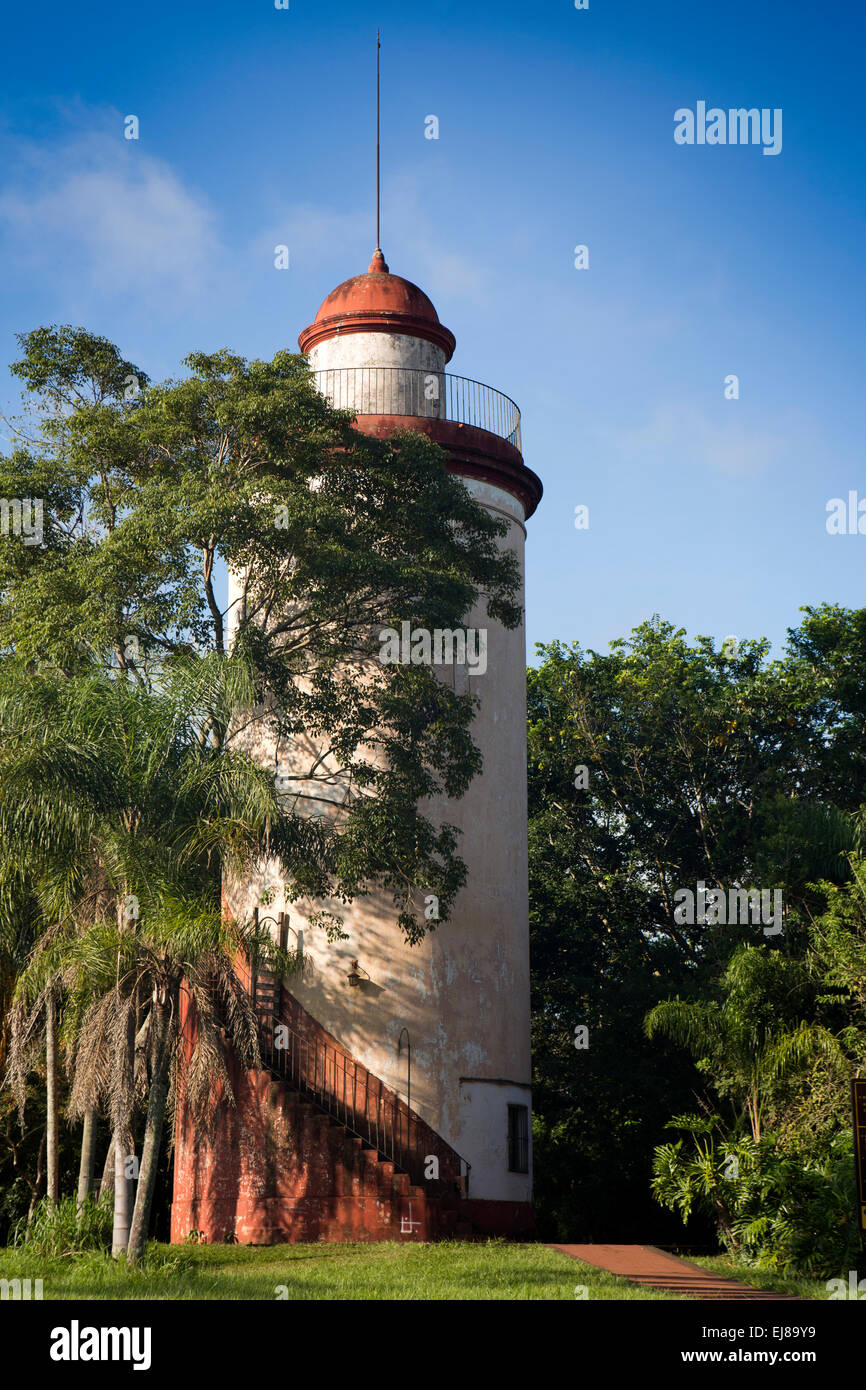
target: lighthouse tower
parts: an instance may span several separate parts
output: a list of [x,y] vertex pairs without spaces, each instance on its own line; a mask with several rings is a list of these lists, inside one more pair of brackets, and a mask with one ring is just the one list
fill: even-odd
[[[331,943],[308,921],[316,906],[277,899],[261,908],[265,880],[234,886],[229,905],[238,914],[267,913],[274,935],[303,950],[304,970],[284,981],[251,979],[265,1034],[268,1071],[237,1077],[237,1109],[226,1113],[213,1143],[195,1142],[181,1112],[178,1123],[172,1234],[179,1240],[191,1229],[248,1242],[323,1239],[423,1239],[450,1233],[518,1233],[532,1229],[532,1200],[524,629],[505,630],[479,603],[464,625],[487,632],[487,670],[456,664],[436,669],[440,677],[481,701],[470,731],[483,756],[483,768],[462,798],[425,807],[426,814],[461,828],[458,850],[469,872],[450,917],[416,945],[406,944],[389,897],[372,894],[341,910],[348,939]],[[512,400],[487,385],[446,372],[456,341],[421,288],[391,272],[378,248],[367,270],[333,289],[299,339],[320,389],[336,406],[354,411],[358,430],[384,439],[396,430],[421,430],[448,452],[448,465],[479,503],[509,526],[500,543],[523,563],[525,524],[541,497],[541,482],[522,460],[519,410]],[[274,762],[292,761],[292,749],[268,750]]]

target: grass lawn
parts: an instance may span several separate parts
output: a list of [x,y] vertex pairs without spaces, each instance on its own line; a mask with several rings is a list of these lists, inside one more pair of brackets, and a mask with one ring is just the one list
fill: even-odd
[[574,1300],[576,1286],[586,1285],[588,1300],[681,1301],[678,1296],[631,1286],[624,1280],[539,1245],[492,1240],[484,1243],[446,1242],[431,1244],[314,1244],[267,1247],[149,1245],[147,1269],[128,1273],[103,1254],[47,1258],[11,1248],[0,1250],[0,1278],[43,1278],[43,1299],[246,1300],[275,1300],[282,1285],[282,1297],[291,1300]]
[[768,1289],[780,1293],[791,1294],[810,1299],[827,1300],[829,1296],[825,1280],[802,1275],[785,1275],[780,1272],[755,1269],[733,1262],[725,1255],[709,1257],[688,1257],[690,1261],[720,1276],[736,1280],[760,1289]]

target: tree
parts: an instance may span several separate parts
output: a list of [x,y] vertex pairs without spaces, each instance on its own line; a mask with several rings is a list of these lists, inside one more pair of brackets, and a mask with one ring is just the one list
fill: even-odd
[[[115,911],[118,938],[135,936],[120,906],[147,870],[142,902],[167,868],[155,835],[147,842],[156,862],[143,865],[127,852],[142,843],[140,815],[106,786],[99,744],[112,736],[86,689],[96,670],[124,677],[100,692],[111,710],[128,680],[146,693],[194,686],[206,708],[195,728],[200,758],[208,751],[235,770],[258,725],[280,740],[313,734],[319,750],[267,825],[269,850],[280,861],[291,895],[348,900],[368,886],[386,887],[406,936],[414,941],[434,925],[415,916],[417,886],[436,893],[443,921],[465,876],[454,828],[429,822],[418,806],[439,791],[459,797],[481,764],[469,731],[476,701],[442,686],[431,669],[383,665],[377,632],[404,620],[428,628],[455,628],[482,592],[490,615],[513,627],[519,620],[517,560],[497,547],[507,528],[474,502],[432,442],[410,432],[388,443],[365,438],[317,392],[305,359],[280,352],[272,362],[249,362],[226,351],[188,357],[189,378],[156,387],[108,341],[66,326],[21,335],[22,358],[13,369],[26,386],[28,409],[15,450],[0,462],[0,491],[43,502],[43,544],[26,546],[15,534],[0,538],[0,655],[41,674],[44,727],[67,732],[31,751],[36,778],[56,758],[65,800],[42,787],[29,807],[49,844],[74,847],[56,875],[46,855],[40,862],[52,907],[49,916],[70,949],[106,919],[106,892]],[[123,1244],[127,1125],[144,1000],[122,987],[118,939],[111,1026],[116,1066],[110,1098],[114,1127],[116,1244]],[[175,1009],[173,975],[160,983],[146,1038],[156,1079],[148,1135],[156,1152],[165,1066],[163,1008]],[[249,676],[243,712],[222,700],[213,659],[223,660],[230,644]],[[243,591],[230,628],[225,603],[218,598],[221,565],[240,577]],[[317,785],[342,781],[334,818],[326,825],[317,814]],[[215,833],[208,866],[233,849]],[[57,673],[78,692],[68,703],[50,673]]]
[[[13,1021],[13,1000],[18,979],[25,967],[43,926],[35,904],[30,880],[20,861],[11,865],[0,842],[0,1077],[6,1075],[10,1034]],[[0,1222],[4,1219],[11,1224],[22,1214],[21,1202],[26,1200],[31,1213],[41,1194],[41,1187],[46,1175],[47,1117],[47,1095],[36,1096],[33,1085],[25,1084],[23,1090],[31,1117],[29,1128],[14,1132],[11,1119],[14,1108],[2,1111],[4,1121],[0,1143],[0,1187],[6,1192]],[[47,1051],[43,1032],[33,1038],[33,1062],[47,1090]]]
[[[790,1265],[829,1275],[855,1254],[857,1221],[850,1136],[850,1080],[866,1058],[866,1018],[863,1007],[864,897],[858,856],[850,856],[855,878],[848,885],[813,885],[827,897],[826,910],[807,924],[809,944],[805,952],[792,953],[769,946],[737,948],[720,981],[716,998],[706,1001],[669,1000],[655,1007],[646,1018],[649,1036],[666,1035],[692,1051],[712,1090],[703,1115],[681,1115],[667,1126],[685,1130],[693,1137],[690,1148],[682,1140],[656,1148],[652,1188],[658,1201],[688,1219],[693,1209],[712,1211],[726,1247],[741,1258],[774,1267]],[[719,1102],[731,1104],[727,1121],[711,1111]]]
[[[385,886],[407,938],[415,940],[433,927],[412,906],[419,885],[438,896],[443,922],[465,875],[453,827],[432,825],[418,807],[437,792],[459,797],[481,764],[469,731],[476,700],[443,686],[430,667],[382,664],[378,633],[403,621],[427,630],[456,628],[482,593],[490,615],[513,627],[520,619],[516,557],[496,544],[508,528],[474,502],[433,442],[411,431],[385,442],[364,437],[317,392],[305,358],[281,352],[270,362],[249,362],[228,352],[190,355],[186,380],[153,386],[109,344],[66,328],[39,330],[20,339],[25,354],[15,368],[36,407],[26,440],[0,466],[0,484],[7,495],[44,497],[44,546],[24,546],[16,536],[1,542],[0,650],[65,671],[110,663],[147,687],[172,655],[226,651],[230,641],[255,664],[262,686],[242,730],[211,721],[205,734],[215,745],[252,737],[251,720],[280,740],[313,734],[318,751],[293,778],[293,834],[281,846],[290,882],[307,897],[351,899],[363,884]],[[231,629],[217,589],[221,564],[239,576],[243,588]],[[341,794],[331,829],[314,823],[317,792],[337,776]],[[131,374],[144,388],[129,401],[119,389]]]
[[83,1209],[92,1191],[95,1163],[97,1132],[97,1108],[89,1105],[84,1114],[77,1194],[78,1209]]
[[674,999],[659,1003],[647,1015],[645,1026],[649,1038],[663,1034],[691,1051],[700,1069],[708,1075],[719,1095],[729,1097],[734,1108],[734,1130],[746,1119],[754,1142],[761,1140],[763,1115],[780,1081],[819,1054],[844,1064],[844,1054],[837,1039],[823,1025],[806,1023],[800,1016],[809,1008],[811,991],[800,961],[784,956],[773,948],[740,946],[724,971],[720,986],[721,1003]]
[[[763,940],[760,926],[677,921],[674,896],[703,882],[726,891],[736,886],[778,891],[784,904],[784,947],[772,946],[770,971],[797,968],[804,1021],[838,1034],[842,1021],[818,1003],[823,966],[810,955],[810,921],[823,913],[828,885],[844,893],[852,875],[848,854],[857,842],[857,737],[866,701],[866,664],[856,662],[863,622],[858,613],[809,609],[781,661],[767,661],[767,642],[694,640],[657,617],[602,654],[556,643],[539,649],[540,665],[528,672],[530,889],[536,1180],[541,1221],[568,1238],[628,1239],[635,1229],[656,1231],[657,1241],[675,1234],[656,1227],[645,1203],[654,1143],[670,1114],[688,1110],[706,1085],[686,1051],[667,1036],[649,1043],[642,1020],[654,1006],[677,995],[686,1005],[718,1006],[719,981],[737,950]],[[794,1096],[815,1079],[814,1093],[835,1106],[840,1092],[832,1061],[818,1052],[802,1074],[790,1074],[766,1113],[772,1125],[795,1123]],[[588,1048],[576,1049],[575,1027],[588,1027]],[[788,1011],[784,1026],[796,1030],[802,1018]]]
[[45,1096],[44,1152],[47,1202],[55,1207],[60,1197],[60,1170],[59,1166],[60,1128],[58,1015],[58,991],[56,981],[50,978],[45,981],[36,999],[29,1008],[17,1007],[14,997],[10,1015],[10,1037],[8,1075],[18,1098],[20,1115],[23,1125],[27,1075],[40,1057],[44,1059]]
[[[30,1058],[25,1044],[48,992],[62,982],[75,1071],[69,1114],[84,1114],[107,1101],[115,1135],[115,1251],[127,1249],[130,1262],[141,1258],[147,1232],[179,1024],[179,996],[183,986],[196,1001],[199,1027],[186,1087],[194,1114],[205,1112],[218,1082],[231,1094],[222,1027],[241,1062],[259,1061],[254,1010],[232,968],[239,957],[270,952],[285,972],[294,962],[255,925],[226,921],[220,907],[220,867],[256,863],[271,838],[279,843],[283,817],[271,778],[254,760],[202,738],[203,728],[216,717],[228,723],[236,706],[249,704],[255,679],[239,658],[215,657],[197,662],[175,660],[156,691],[141,686],[124,674],[67,677],[6,669],[0,688],[0,830],[9,855],[18,860],[27,851],[43,914],[53,922],[19,983],[21,1027],[13,1038],[11,1069],[21,1083]],[[125,1205],[131,1110],[137,1084],[148,1093],[148,1105],[136,1204],[130,1220]],[[214,989],[224,1014],[215,1014]]]

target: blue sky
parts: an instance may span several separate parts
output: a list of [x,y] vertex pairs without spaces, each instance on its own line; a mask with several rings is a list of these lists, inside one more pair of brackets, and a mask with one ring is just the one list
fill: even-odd
[[[154,378],[176,374],[187,351],[228,346],[250,357],[290,348],[333,286],[366,268],[374,242],[375,25],[383,34],[383,247],[392,270],[422,285],[459,342],[450,368],[507,392],[522,409],[525,460],[543,479],[546,494],[528,529],[527,608],[528,645],[558,637],[600,650],[656,611],[694,634],[768,636],[778,646],[804,603],[866,604],[866,535],[827,535],[827,500],[866,489],[864,461],[864,228],[863,16],[856,4],[736,0],[712,8],[689,1],[592,0],[584,12],[568,0],[540,3],[343,3],[291,0],[287,12],[264,0],[72,6],[51,1],[6,12],[0,119],[0,400],[13,404],[14,333],[48,322],[75,322],[110,337]],[[759,146],[678,146],[673,139],[675,110],[697,104],[783,110],[782,153],[766,157]],[[123,116],[139,116],[140,140],[123,140]],[[290,246],[291,269],[274,270],[273,247]],[[574,269],[575,245],[589,246],[589,270]],[[424,139],[425,116],[439,116],[440,139]],[[725,400],[724,378],[739,376],[740,399]],[[589,530],[574,529],[574,508],[589,506]]]

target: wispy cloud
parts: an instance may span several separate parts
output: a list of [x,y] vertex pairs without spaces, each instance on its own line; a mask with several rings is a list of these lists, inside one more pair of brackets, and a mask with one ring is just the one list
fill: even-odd
[[[275,201],[255,232],[240,245],[229,243],[230,226],[204,191],[191,185],[168,161],[123,138],[123,117],[119,111],[74,109],[62,119],[56,139],[14,142],[6,136],[5,175],[0,193],[0,254],[19,279],[28,277],[57,305],[57,312],[88,317],[110,301],[115,308],[122,303],[127,314],[147,316],[148,321],[215,323],[221,313],[226,320],[245,297],[262,295],[262,275],[272,267],[276,245],[289,245],[293,278],[333,263],[340,248],[345,248],[345,276],[363,271],[372,248],[372,209],[342,211],[305,202]],[[484,304],[489,294],[487,270],[458,251],[456,243],[444,245],[425,210],[421,182],[410,173],[394,176],[385,189],[386,252],[394,272],[421,281],[428,292]]]
[[[442,237],[440,224],[433,222],[427,210],[429,191],[421,174],[404,171],[387,181],[383,202],[385,251],[393,272],[419,281],[436,304],[438,296],[460,299],[480,308],[489,308],[494,288],[494,278],[483,260],[467,256],[458,249],[462,244],[460,218],[456,217],[453,223],[453,235],[446,240]],[[404,267],[388,246],[411,248],[412,265]]]
[[724,408],[725,418],[703,411],[692,403],[674,402],[657,406],[643,424],[599,430],[599,435],[609,449],[619,455],[663,466],[715,472],[732,477],[751,476],[767,472],[799,456],[814,434],[814,420],[801,412],[786,412],[776,428],[768,429],[737,417],[739,403],[731,401]]
[[[389,176],[383,188],[382,211],[382,247],[392,272],[419,283],[434,299],[449,296],[487,307],[492,291],[492,277],[483,263],[459,252],[459,222],[455,222],[453,239],[445,243],[427,210],[423,179],[409,171]],[[293,266],[314,269],[344,256],[345,278],[365,271],[373,248],[375,228],[373,206],[359,210],[342,212],[313,204],[287,202],[268,219],[268,227],[255,239],[258,254],[271,256],[273,246],[281,241],[290,245]]]
[[[275,245],[286,244],[290,249],[292,268],[316,269],[332,261],[342,248],[346,257],[345,279],[366,270],[373,248],[370,216],[352,212],[343,213],[309,203],[287,202],[275,208],[268,217],[266,225],[255,235],[250,249],[259,263],[268,264],[273,260]],[[361,248],[359,259],[353,256],[353,248]]]
[[217,217],[206,196],[185,186],[167,162],[144,152],[136,142],[122,139],[122,118],[117,114],[114,135],[107,132],[104,114],[97,129],[50,144],[17,143],[16,158],[0,195],[0,230],[6,263],[38,275],[42,284],[49,283],[60,302],[120,294],[139,299],[157,311],[178,312],[209,295],[224,269],[225,250],[220,239]]

